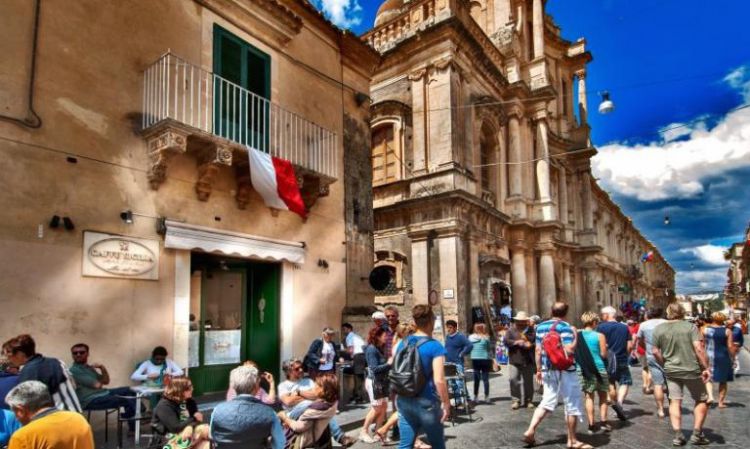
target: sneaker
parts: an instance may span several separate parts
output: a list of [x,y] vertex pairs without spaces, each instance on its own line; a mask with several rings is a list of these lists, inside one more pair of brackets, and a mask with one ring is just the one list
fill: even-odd
[[694,432],[690,439],[690,443],[693,445],[705,445],[710,444],[710,442],[705,436],[702,431],[694,431]]
[[358,440],[364,443],[368,444],[372,444],[376,442],[376,440],[369,434],[365,432],[361,432],[359,435]]
[[353,445],[356,441],[355,439],[347,435],[344,435],[339,442],[340,445],[346,448]]
[[526,406],[528,409],[532,409],[536,408],[536,407],[533,402],[531,402],[531,401],[527,403]]
[[616,414],[617,418],[622,421],[627,421],[628,419],[622,407],[619,403],[614,403],[613,405],[612,403],[612,408]]
[[675,446],[684,446],[687,442],[681,431],[679,431],[675,433],[675,437],[672,441],[672,445]]
[[612,426],[607,422],[600,422],[599,424],[599,428],[605,432],[611,432],[612,430]]
[[511,406],[511,409],[514,410],[518,410],[520,407],[520,403],[516,401],[514,401]]

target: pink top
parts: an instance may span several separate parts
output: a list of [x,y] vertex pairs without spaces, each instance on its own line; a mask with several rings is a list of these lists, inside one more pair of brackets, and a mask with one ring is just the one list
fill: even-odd
[[[271,401],[267,392],[263,388],[259,388],[256,394],[255,393],[255,398],[266,404],[270,405],[274,404],[274,401]],[[227,392],[226,396],[226,400],[229,401],[235,398],[237,395],[236,391],[230,387]]]

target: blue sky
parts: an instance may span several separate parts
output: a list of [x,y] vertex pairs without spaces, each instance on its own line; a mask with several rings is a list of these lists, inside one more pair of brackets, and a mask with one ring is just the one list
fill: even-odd
[[[593,111],[599,103],[594,92],[609,90],[618,109],[611,115],[590,114],[594,142],[601,153],[593,160],[593,169],[601,184],[633,219],[645,236],[655,243],[677,271],[678,292],[688,293],[722,289],[725,282],[727,265],[720,257],[722,249],[732,241],[739,241],[750,218],[750,108],[735,110],[750,101],[750,0],[725,0],[714,2],[703,0],[548,0],[547,10],[562,28],[564,37],[573,40],[584,36],[595,58],[588,68],[589,108]],[[380,0],[313,0],[334,22],[359,34],[371,28]],[[671,225],[663,225],[664,215],[670,215]]]

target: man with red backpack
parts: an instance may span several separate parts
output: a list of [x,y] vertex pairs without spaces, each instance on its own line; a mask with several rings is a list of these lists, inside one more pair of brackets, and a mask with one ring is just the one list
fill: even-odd
[[568,311],[568,305],[563,302],[556,302],[551,309],[552,318],[539,324],[536,329],[536,347],[535,354],[537,370],[536,375],[537,381],[543,383],[543,397],[533,416],[528,429],[524,434],[522,440],[528,448],[536,444],[535,433],[542,420],[557,407],[558,397],[564,400],[567,432],[567,447],[577,449],[589,449],[593,447],[578,440],[575,433],[578,419],[583,415],[582,389],[577,374],[573,355],[577,344],[576,331],[571,325],[564,320]]

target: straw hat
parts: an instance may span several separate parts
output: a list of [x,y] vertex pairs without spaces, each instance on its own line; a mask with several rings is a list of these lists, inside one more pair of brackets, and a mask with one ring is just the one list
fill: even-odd
[[522,311],[519,311],[513,319],[515,321],[527,321],[530,319],[526,312]]

